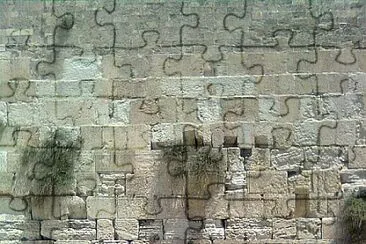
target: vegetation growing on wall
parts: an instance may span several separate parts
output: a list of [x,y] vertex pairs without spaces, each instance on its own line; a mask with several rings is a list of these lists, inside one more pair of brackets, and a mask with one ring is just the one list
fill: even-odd
[[25,174],[31,182],[30,187],[30,193],[36,195],[43,195],[54,194],[55,190],[64,188],[72,185],[74,181],[74,165],[80,154],[80,146],[81,142],[80,137],[72,138],[65,130],[57,129],[51,135],[48,139],[41,143],[40,147],[26,147],[23,151],[21,159],[22,167],[27,173]]
[[346,239],[351,243],[365,243],[366,231],[366,197],[358,195],[351,195],[346,199],[344,204],[343,215],[342,226],[344,227]]
[[221,149],[217,148],[213,148],[209,146],[205,146],[196,148],[183,145],[173,145],[171,146],[166,146],[162,148],[163,154],[163,158],[167,161],[168,165],[168,169],[169,173],[173,176],[181,176],[186,173],[192,176],[206,176],[207,174],[218,173],[220,170],[220,163],[222,162],[223,156]]

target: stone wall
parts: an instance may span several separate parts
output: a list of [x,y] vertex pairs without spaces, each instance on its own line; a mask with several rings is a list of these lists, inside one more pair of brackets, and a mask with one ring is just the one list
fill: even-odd
[[347,241],[348,237],[340,227],[345,197],[364,188],[366,177],[366,122],[365,118],[366,64],[366,2],[362,0],[343,1],[299,0],[259,1],[124,1],[120,0],[62,1],[34,1],[2,0],[0,7],[0,243],[81,243],[200,243],[204,244],[269,243],[332,243],[337,239]]

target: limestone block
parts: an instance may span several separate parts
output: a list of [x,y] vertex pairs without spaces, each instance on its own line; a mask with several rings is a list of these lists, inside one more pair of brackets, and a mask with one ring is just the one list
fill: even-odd
[[273,220],[273,239],[295,239],[296,237],[296,220],[294,219],[289,219],[291,220],[285,219],[281,219],[277,218]]
[[147,198],[138,197],[134,198],[121,196],[122,197],[118,197],[117,202],[117,219],[146,219],[148,215],[143,207],[147,204],[146,199]]
[[317,122],[310,122],[304,121],[306,122],[298,122],[294,123],[294,144],[296,145],[305,146],[316,145],[318,141],[318,137],[319,123]]
[[216,219],[224,219],[228,218],[229,214],[229,206],[224,194],[212,192],[212,196],[206,199],[204,198],[201,199],[197,198],[188,199],[187,204],[188,204],[188,208],[186,212],[189,218],[193,219],[196,218],[202,218],[204,217]]
[[334,195],[330,193],[325,195],[326,194],[313,193],[308,194],[309,199],[307,201],[307,215],[303,217],[310,217],[314,218],[316,217],[320,218],[330,216],[334,213],[328,213],[328,199],[330,199],[334,198]]
[[363,181],[366,177],[366,170],[362,169],[345,169],[341,171],[340,170],[339,177],[340,175],[340,180],[342,184],[348,183],[352,183],[363,182]]
[[133,171],[133,167],[132,162],[134,162],[135,158],[135,156],[134,152],[128,150],[120,151],[112,151],[103,150],[99,151],[95,151],[94,159],[95,161],[95,168],[96,172],[101,173],[108,173],[117,172],[121,173],[124,172],[128,173]]
[[263,198],[259,195],[261,194],[248,194],[244,196],[245,197],[234,199],[230,199],[229,204],[230,218],[260,218],[264,216],[264,205]]
[[2,172],[0,172],[0,195],[12,195],[12,191],[13,181],[14,174],[10,173]]
[[16,130],[16,127],[12,127],[8,126],[4,127],[2,124],[0,127],[1,128],[0,139],[0,145],[3,146],[14,146],[17,142],[17,138],[13,138],[15,137],[13,136]]
[[2,241],[19,240],[23,239],[34,240],[40,239],[40,223],[37,221],[28,220],[25,216],[21,215],[0,214],[0,240]]
[[83,139],[83,148],[88,149],[98,149],[102,148],[102,127],[98,126],[82,126],[80,127],[81,131],[81,136]]
[[80,81],[64,81],[66,80],[62,81],[56,82],[56,95],[62,97],[76,97],[81,96],[81,85]]
[[182,92],[182,88],[181,85],[176,85],[181,83],[181,79],[180,77],[176,77],[170,76],[172,77],[162,77],[159,81],[159,89],[164,96],[181,96]]
[[59,240],[92,240],[96,238],[96,225],[95,221],[85,220],[46,220],[41,222],[41,235],[46,238],[54,239]]
[[345,147],[331,146],[327,146],[325,147],[308,147],[304,148],[305,152],[305,156],[304,167],[306,169],[311,169],[320,168],[324,169],[340,167],[344,165],[344,163],[347,159],[348,155],[347,154],[347,150]]
[[343,145],[345,146],[350,145],[354,145],[356,141],[355,139],[356,137],[356,122],[351,120],[329,120],[331,121],[323,122],[321,126],[320,128],[319,126],[319,141],[320,145]]
[[278,217],[279,218],[286,218],[293,217],[293,215],[295,211],[295,195],[293,194],[264,194],[263,200],[263,204],[264,208],[263,215],[268,218]]
[[320,239],[321,237],[321,220],[316,218],[297,218],[296,221],[297,234],[297,238],[302,239]]
[[130,100],[124,99],[126,100],[114,100],[111,105],[112,106],[111,110],[111,122],[114,124],[128,124],[130,120],[130,116],[131,104]]
[[34,219],[41,220],[65,218],[70,218],[79,219],[86,218],[86,210],[85,201],[81,197],[75,196],[60,196],[56,197],[46,196],[42,196],[38,197],[31,197],[31,204],[32,216]]
[[97,182],[97,180],[95,172],[75,172],[76,184],[76,189],[77,195],[82,196],[88,196],[93,195],[94,192],[96,188]]
[[97,222],[97,239],[102,240],[110,240],[114,239],[114,229],[112,220],[106,219],[98,219]]
[[29,203],[27,199],[22,197],[1,196],[0,199],[0,213],[2,214],[15,215],[23,215],[28,216],[27,212],[29,209],[28,207]]
[[255,171],[259,171],[264,170],[269,168],[271,163],[270,158],[270,150],[266,148],[254,148],[253,147],[251,156],[245,161],[245,166],[246,170]]
[[329,193],[336,193],[340,191],[341,184],[339,171],[336,169],[330,169],[326,170],[319,170],[313,171],[312,180],[313,185],[312,188],[316,192],[321,194],[324,193],[324,194]]
[[127,133],[127,128],[129,127],[121,126],[115,126],[114,128],[113,126],[114,140],[114,147],[119,150],[123,150],[127,149],[127,144],[128,140]]
[[314,96],[302,96],[300,100],[299,108],[300,110],[300,114],[299,119],[304,120],[308,119],[315,118],[318,116],[318,106],[317,108],[318,101],[316,97]]
[[261,103],[260,105],[257,98],[248,96],[250,97],[232,98],[226,98],[222,100],[222,114],[224,122],[253,122],[258,120],[259,116],[259,108],[261,108]]
[[0,66],[2,70],[0,77],[0,80],[4,81],[13,80],[29,80],[30,78],[30,58],[26,57],[19,57],[17,58],[13,58],[12,60],[8,59],[9,60],[1,59],[0,62]]
[[108,219],[114,219],[116,216],[116,210],[115,199],[110,197],[98,197],[88,196],[86,202],[87,210],[87,214],[88,218],[93,219],[105,218]]
[[180,128],[179,128],[173,124],[164,123],[160,124],[160,123],[151,127],[152,133],[152,146],[156,145],[157,146],[161,145],[166,146],[172,145],[176,143],[179,143],[179,139],[181,139],[179,135],[181,131],[177,129],[182,129]]
[[124,173],[120,173],[122,174],[100,174],[99,176],[99,180],[97,188],[97,195],[100,196],[107,196],[112,197],[122,195],[126,194],[125,193],[125,188],[126,184],[125,182],[126,178]]
[[175,122],[177,117],[176,113],[177,107],[176,100],[173,98],[154,98],[156,99],[149,98],[144,99],[140,99],[131,101],[131,105],[130,112],[131,117],[130,120],[131,124],[150,124]]
[[225,234],[224,233],[224,228],[223,224],[224,224],[221,220],[205,219],[207,220],[199,221],[192,221],[190,222],[190,226],[187,230],[187,239],[192,240],[207,240],[224,239]]
[[183,122],[188,123],[200,124],[202,123],[198,118],[197,113],[198,109],[197,104],[198,100],[194,98],[184,98],[180,99],[177,99],[177,121],[183,123]]
[[4,102],[0,101],[0,124],[3,125],[7,124],[7,119],[8,121],[7,114],[7,104]]
[[272,225],[271,221],[252,218],[246,218],[236,219],[232,218],[232,219],[227,220],[226,235],[226,239],[253,241],[264,239],[270,239],[272,235]]
[[222,120],[221,109],[220,105],[219,100],[215,99],[209,99],[207,100],[198,100],[197,105],[198,110],[197,111],[197,116],[199,120],[203,123],[208,123],[217,122]]
[[[161,97],[162,89],[168,89],[164,87],[170,83],[166,82],[154,77],[152,78],[148,78],[137,78],[125,80],[126,79],[113,79],[113,97],[120,99],[125,98],[132,98],[130,99],[138,98],[142,98],[149,97],[156,98]],[[180,82],[168,79],[169,82],[172,82],[176,86],[174,82]],[[171,95],[170,93],[165,95]]]
[[225,185],[227,190],[242,190],[246,189],[247,183],[246,177],[246,173],[244,172],[228,172],[226,175],[226,180]]
[[287,172],[283,171],[249,171],[247,181],[248,179],[248,187],[249,193],[277,193],[281,194],[286,193],[288,192],[287,177]]
[[303,150],[300,148],[291,147],[293,148],[285,149],[275,149],[271,150],[271,164],[276,170],[297,171],[299,170],[302,163],[305,159]]
[[323,118],[328,119],[353,119],[362,117],[363,111],[363,107],[362,94],[348,93],[340,95],[333,95],[333,94],[322,96],[319,104],[319,108],[320,112],[323,116]]
[[189,226],[188,220],[184,219],[166,219],[163,221],[164,229],[164,239],[171,240],[184,240],[186,237],[186,231]]
[[362,146],[356,146],[351,148],[350,148],[348,152],[349,162],[348,168],[353,169],[361,168],[365,168],[366,166],[366,147]]
[[162,220],[139,220],[139,228],[138,239],[143,240],[153,241],[156,240],[162,240],[163,238],[163,224]]
[[151,142],[151,131],[149,126],[147,125],[132,125],[134,126],[130,126],[126,127],[127,133],[127,149],[150,149],[151,145],[150,140]]
[[307,170],[304,170],[300,173],[302,174],[298,174],[290,175],[288,179],[289,188],[289,192],[292,194],[296,192],[298,187],[299,188],[306,189],[310,189],[311,187],[311,180],[312,172]]
[[[160,198],[160,205],[156,202],[151,202],[149,203],[147,197],[126,197],[122,196],[117,198],[117,218],[126,219],[177,219],[186,218],[185,207],[185,203],[184,199],[180,198]],[[151,205],[156,209],[148,209]]]
[[204,222],[204,227],[202,235],[203,238],[201,239],[208,239],[212,240],[219,239],[225,239],[225,233],[224,224],[221,220],[207,219]]
[[62,71],[62,79],[65,80],[88,80],[97,78],[101,78],[101,74],[99,69],[98,67],[98,63],[96,62],[94,57],[89,57],[91,58],[84,57],[86,58],[80,58],[64,59],[64,62]]
[[39,101],[41,102],[23,103],[21,102],[8,104],[8,115],[9,125],[13,126],[14,125],[29,126],[37,124],[53,124],[56,120],[56,116],[55,101]]
[[138,239],[139,228],[139,224],[138,220],[134,219],[125,219],[117,218],[115,221],[115,231],[117,235],[118,239],[130,240],[134,240]]
[[81,125],[89,125],[106,124],[110,121],[109,114],[109,100],[100,98],[98,99],[88,99],[80,100],[76,98],[70,98],[66,99],[58,100],[56,102],[57,113],[56,116],[58,120],[64,124]]
[[205,85],[206,94],[212,96],[223,96],[227,97],[234,96],[253,95],[256,91],[255,82],[252,76],[222,76],[221,77],[197,78],[199,81]]
[[335,218],[322,218],[322,239],[335,239],[337,240],[342,239],[347,236],[346,230],[345,229],[343,225],[342,227],[342,223],[339,219]]
[[33,86],[35,91],[35,95],[38,97],[54,97],[56,94],[56,82],[51,80],[31,80],[30,82],[31,86]]
[[[95,164],[94,155],[92,151],[82,151],[82,152],[79,157],[79,159],[76,163],[75,161],[74,170],[74,171],[76,174],[89,173],[95,173]],[[75,179],[78,180],[80,179]]]

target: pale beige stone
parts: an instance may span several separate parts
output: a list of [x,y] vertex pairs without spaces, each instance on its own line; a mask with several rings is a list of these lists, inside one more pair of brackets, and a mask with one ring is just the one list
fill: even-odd
[[116,216],[116,210],[115,199],[110,197],[98,197],[88,196],[86,202],[87,210],[87,214],[88,218],[93,219],[105,218],[108,219],[114,219]]
[[115,230],[118,237],[118,239],[131,240],[136,240],[138,239],[139,225],[138,220],[134,219],[123,219],[119,218],[115,220]]
[[276,193],[283,194],[288,192],[287,177],[287,172],[285,171],[249,171],[247,180],[248,180],[249,193]]
[[100,240],[110,240],[114,239],[114,229],[112,220],[106,219],[98,219],[97,222],[97,239]]

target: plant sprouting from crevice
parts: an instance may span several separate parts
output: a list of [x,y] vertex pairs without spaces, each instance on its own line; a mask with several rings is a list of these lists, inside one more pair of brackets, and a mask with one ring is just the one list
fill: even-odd
[[342,220],[343,231],[345,232],[346,238],[350,243],[364,243],[366,236],[365,231],[366,233],[366,200],[365,196],[360,196],[360,194],[355,195],[351,195],[345,200],[344,204]]
[[163,158],[167,163],[168,167],[168,171],[171,176],[183,176],[184,174],[188,174],[192,176],[205,176],[209,174],[211,175],[217,173],[219,175],[222,167],[223,155],[221,148],[213,148],[210,146],[195,147],[182,145],[173,145],[169,146],[162,147]]
[[60,129],[56,129],[48,139],[41,143],[40,147],[27,147],[23,149],[21,160],[21,168],[26,172],[25,176],[30,180],[30,193],[36,195],[41,195],[54,194],[56,190],[67,187],[73,184],[74,180],[74,163],[79,159],[81,142],[79,135],[75,137],[66,130]]

